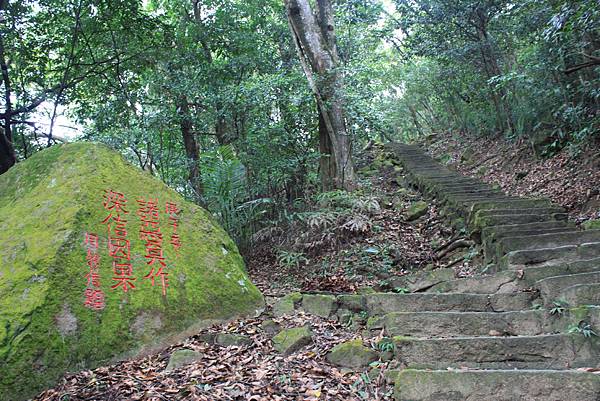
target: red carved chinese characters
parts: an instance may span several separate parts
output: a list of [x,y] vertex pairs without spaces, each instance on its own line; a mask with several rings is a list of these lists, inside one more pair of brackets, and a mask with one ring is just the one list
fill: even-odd
[[109,255],[113,260],[113,282],[112,289],[120,288],[125,292],[131,289],[135,289],[135,283],[136,279],[133,275],[133,268],[131,262],[130,243],[127,237],[127,222],[126,215],[130,213],[126,210],[127,200],[124,194],[110,190],[106,190],[104,196],[103,206],[110,214],[101,222],[107,225],[108,237],[108,249]]
[[170,240],[171,245],[173,246],[176,252],[178,252],[180,247],[181,247],[181,243],[179,235],[177,231],[178,227],[178,221],[179,223],[178,215],[180,211],[175,203],[171,202],[166,202],[165,209],[165,213],[169,216],[169,220],[173,229]]
[[98,236],[92,233],[85,233],[84,243],[87,250],[86,261],[89,270],[85,277],[87,281],[86,289],[84,294],[85,298],[84,306],[94,310],[102,310],[105,306],[105,296],[100,287],[100,277],[99,272],[100,258],[98,254],[99,243]]
[[162,288],[162,294],[166,296],[166,291],[168,287],[168,272],[162,247],[163,235],[160,229],[158,199],[138,199],[137,202],[139,207],[138,214],[141,220],[140,233],[140,239],[145,242],[147,265],[151,265],[151,271],[143,278],[150,280],[152,286],[154,286],[157,278],[159,279],[159,284]]

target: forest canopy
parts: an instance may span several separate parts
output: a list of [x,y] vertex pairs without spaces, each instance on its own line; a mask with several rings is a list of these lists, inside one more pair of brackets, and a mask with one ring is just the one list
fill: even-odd
[[[496,0],[296,0],[145,0],[4,0],[0,2],[0,65],[2,72],[0,110],[0,174],[41,149],[71,139],[107,143],[143,169],[160,178],[188,198],[208,208],[243,246],[257,229],[259,215],[279,219],[277,205],[301,208],[307,194],[334,189],[355,189],[353,159],[369,142],[405,141],[439,132],[454,132],[465,135],[496,136],[529,142],[542,157],[567,147],[575,151],[596,137],[600,124],[600,8],[597,0],[506,1]],[[318,43],[310,43],[308,32],[320,37]],[[72,122],[75,127],[64,127],[64,121]]]

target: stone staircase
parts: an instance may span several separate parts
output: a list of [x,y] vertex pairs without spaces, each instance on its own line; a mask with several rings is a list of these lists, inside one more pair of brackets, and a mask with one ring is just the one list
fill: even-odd
[[600,230],[580,231],[568,221],[565,210],[546,199],[528,199],[509,196],[476,179],[464,176],[441,165],[416,146],[393,143],[391,148],[398,158],[411,185],[444,206],[446,215],[463,220],[472,237],[481,244],[487,266],[485,275],[439,282],[418,293],[404,294],[370,294],[359,296],[339,296],[338,303],[341,310],[363,310],[370,316],[368,326],[372,330],[382,330],[394,340],[396,357],[402,367],[395,379],[395,399],[404,401],[497,400],[600,400],[600,375],[589,372],[600,365],[600,341],[593,331],[600,328],[600,260]]

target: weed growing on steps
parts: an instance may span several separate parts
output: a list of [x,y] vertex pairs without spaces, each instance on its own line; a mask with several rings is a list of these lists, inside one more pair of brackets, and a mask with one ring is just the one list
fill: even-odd
[[594,331],[592,325],[587,322],[583,321],[578,324],[573,324],[568,326],[568,330],[567,328],[568,333],[573,333],[580,334],[587,338],[596,337],[599,335]]
[[569,306],[567,302],[564,300],[560,299],[552,302],[553,307],[549,311],[551,315],[554,315],[559,316],[563,315],[565,311],[568,307]]

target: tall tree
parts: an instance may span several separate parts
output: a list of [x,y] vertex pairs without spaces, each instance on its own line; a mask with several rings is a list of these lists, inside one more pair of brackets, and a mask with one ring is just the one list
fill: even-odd
[[355,175],[351,152],[351,142],[346,125],[344,113],[344,93],[343,76],[339,68],[339,59],[335,36],[333,7],[330,0],[317,0],[315,13],[308,0],[285,0],[289,25],[296,45],[300,60],[312,91],[315,96],[319,113],[319,144],[321,155],[320,165],[322,185],[325,190],[336,188],[352,189],[355,184]]

